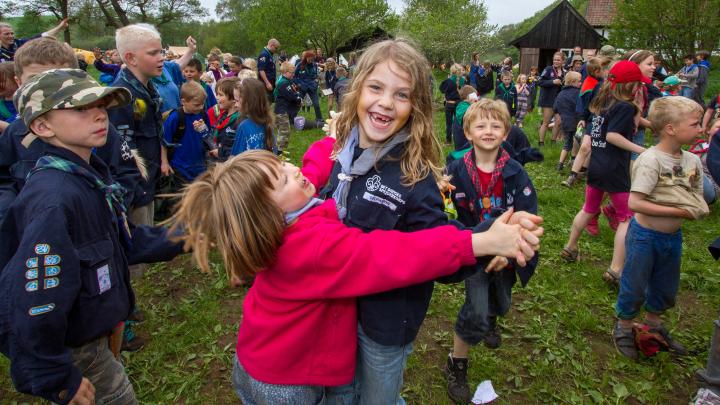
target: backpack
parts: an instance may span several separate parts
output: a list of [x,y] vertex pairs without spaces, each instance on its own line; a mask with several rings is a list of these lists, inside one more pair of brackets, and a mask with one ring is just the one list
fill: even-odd
[[185,114],[182,108],[178,108],[167,111],[162,114],[163,120],[164,121],[176,110],[178,117],[178,126],[173,134],[171,139],[171,143],[166,144],[168,161],[172,160],[172,156],[175,149],[181,146],[180,142],[184,134],[185,128]]

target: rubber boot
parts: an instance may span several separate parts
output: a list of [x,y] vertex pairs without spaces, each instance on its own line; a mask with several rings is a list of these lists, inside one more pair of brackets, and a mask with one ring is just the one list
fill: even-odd
[[714,320],[714,326],[715,326],[708,357],[708,361],[705,369],[701,369],[696,372],[697,379],[700,386],[708,388],[716,394],[720,396],[720,320]]

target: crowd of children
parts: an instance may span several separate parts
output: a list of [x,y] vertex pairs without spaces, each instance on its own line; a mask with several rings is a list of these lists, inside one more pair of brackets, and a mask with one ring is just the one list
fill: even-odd
[[[232,373],[232,384],[242,403],[402,403],[403,374],[432,297],[435,282],[465,284],[465,300],[455,321],[452,348],[443,366],[451,400],[468,404],[472,395],[467,379],[470,348],[481,343],[492,350],[503,343],[497,320],[509,312],[516,279],[525,287],[535,271],[543,229],[536,190],[523,164],[544,158],[520,129],[536,104],[541,108],[540,148],[552,121],[552,141],[564,139],[557,171],[563,171],[568,157],[573,171],[563,184],[570,187],[586,172],[585,202],[575,217],[561,257],[570,263],[579,260],[579,239],[584,231],[597,235],[597,218],[602,211],[615,231],[612,260],[603,278],[619,285],[613,338],[619,353],[636,360],[650,340],[680,355],[688,352],[663,326],[661,315],[674,306],[679,284],[683,219],[701,219],[719,194],[709,138],[718,124],[720,95],[703,110],[709,60],[705,52],[688,58],[678,74],[658,76],[653,52],[635,49],[620,57],[606,45],[596,56],[577,47],[569,61],[563,52],[554,53],[551,65],[515,75],[511,57],[494,66],[474,54],[469,67],[454,63],[439,88],[444,95],[445,141],[455,146],[444,167],[434,127],[430,63],[412,44],[399,38],[371,44],[346,67],[317,49],[304,51],[296,62],[275,59],[281,42],[271,39],[255,61],[212,50],[205,63],[195,57],[196,39],[187,38],[188,52],[177,59],[164,53],[159,32],[149,24],[133,24],[116,30],[116,50],[93,50],[102,86],[80,69],[72,48],[50,37],[20,43],[0,66],[0,297],[0,351],[9,358],[15,389],[58,403],[138,403],[118,352],[143,347],[133,328],[145,318],[130,283],[142,275],[144,263],[168,260],[189,249],[201,269],[208,272],[210,249],[219,250],[229,280],[253,280],[244,301]],[[314,107],[317,128],[323,121],[318,98],[322,93],[343,112],[328,121],[327,137],[309,146],[300,169],[282,159],[304,98]],[[161,178],[173,178],[169,191],[180,198],[173,210],[155,208]],[[651,130],[657,144],[646,149],[643,127]],[[170,227],[153,226],[161,216]],[[644,308],[644,324],[633,322]]]

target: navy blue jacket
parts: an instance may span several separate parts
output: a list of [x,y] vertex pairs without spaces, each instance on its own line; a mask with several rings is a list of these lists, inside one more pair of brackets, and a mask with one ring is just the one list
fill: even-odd
[[297,84],[302,91],[316,91],[318,87],[317,78],[318,74],[318,70],[317,65],[315,62],[309,64],[305,64],[304,67],[301,67],[301,60],[296,61],[296,68],[295,75],[292,81]]
[[708,169],[715,182],[720,185],[720,131],[713,136],[708,152],[707,157],[707,163]]
[[555,112],[559,114],[561,118],[562,131],[566,133],[576,131],[578,120],[578,115],[576,112],[580,89],[577,87],[569,86],[565,86],[556,97],[553,108]]
[[[110,121],[117,129],[122,139],[126,141],[131,148],[138,151],[145,164],[148,175],[147,179],[140,178],[132,188],[134,195],[130,206],[137,207],[146,205],[154,200],[156,184],[160,174],[160,161],[161,141],[163,132],[161,119],[156,119],[155,110],[157,102],[144,97],[136,91],[132,85],[123,79],[123,75],[119,75],[111,86],[127,88],[131,93],[132,101],[128,106],[112,108],[108,110]],[[148,82],[149,93],[151,97],[157,93],[152,82]],[[129,70],[124,69],[125,75],[135,77]],[[145,108],[140,107],[137,100],[141,100]]]
[[267,48],[263,48],[258,57],[257,65],[258,71],[264,71],[267,79],[273,87],[275,86],[276,76],[276,67],[272,52],[270,52]]
[[[72,399],[81,382],[81,371],[74,366],[71,349],[108,335],[117,324],[126,319],[134,305],[134,294],[130,284],[128,264],[170,260],[182,251],[180,244],[168,242],[165,228],[136,227],[127,232],[124,223],[109,207],[103,193],[82,176],[48,168],[31,176],[0,227],[0,305],[0,351],[10,359],[12,379],[17,390],[63,404]],[[93,172],[107,183],[111,181],[110,169],[93,154],[89,164],[70,151],[47,144],[45,154],[60,157],[73,162]],[[64,390],[68,390],[64,401],[57,395]]]
[[[513,159],[509,159],[502,171],[503,187],[504,191],[502,209],[492,213],[493,218],[499,216],[507,209],[513,208],[517,211],[526,211],[532,213],[537,213],[537,196],[536,191],[527,173],[521,164]],[[457,188],[451,196],[458,213],[458,220],[467,227],[474,227],[479,223],[478,215],[475,211],[475,207],[482,206],[465,164],[464,159],[457,159],[449,164],[446,170],[452,177],[451,183]],[[516,268],[523,286],[527,284],[537,265],[538,253],[533,258],[525,267]]]
[[293,83],[283,76],[277,83],[274,112],[276,114],[287,114],[290,120],[294,119],[297,115],[300,108],[302,99],[299,92],[295,88]]
[[439,89],[444,95],[446,101],[456,101],[454,102],[460,101],[460,97],[459,92],[456,81],[453,75],[443,81],[440,85]]
[[565,71],[558,77],[552,65],[545,68],[538,80],[538,85],[541,87],[539,99],[537,105],[540,107],[552,108],[555,100],[563,84],[559,85],[553,83],[554,79],[559,79],[563,83]]
[[[22,144],[22,140],[29,131],[22,120],[15,120],[0,137],[0,222],[25,183],[26,177],[37,161],[44,153],[47,144],[39,139],[35,139],[27,148]],[[141,177],[127,143],[118,134],[114,126],[110,124],[108,130],[107,141],[105,145],[94,152],[109,166],[113,178],[127,190],[125,197],[127,208],[133,198],[133,189]]]
[[[404,148],[402,144],[397,146],[367,173],[352,180],[347,198],[348,214],[344,221],[347,225],[361,229],[367,232],[375,229],[409,231],[431,228],[448,223],[441,196],[433,176],[429,176],[410,187],[401,185],[400,157]],[[364,331],[373,341],[383,345],[404,345],[414,340],[425,317],[432,295],[434,282],[430,281],[404,288],[358,298],[358,317]],[[337,186],[337,176],[340,171],[339,163],[335,163],[328,186],[322,190],[321,195],[326,198],[330,197]],[[355,159],[359,156],[363,149],[355,148]]]
[[579,120],[585,120],[587,129],[589,126],[589,122],[593,114],[590,112],[589,107],[592,100],[599,92],[605,79],[600,78],[597,83],[594,87],[592,91],[583,93],[584,94],[580,95],[576,104],[576,112]]
[[504,101],[512,118],[516,112],[517,100],[517,90],[514,83],[511,82],[510,86],[507,90],[501,81],[496,87],[495,92],[495,99]]

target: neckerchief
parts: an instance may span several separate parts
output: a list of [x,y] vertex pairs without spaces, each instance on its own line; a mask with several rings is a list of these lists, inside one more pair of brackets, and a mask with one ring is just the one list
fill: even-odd
[[378,145],[365,149],[359,157],[353,162],[354,151],[359,142],[359,132],[358,125],[352,128],[350,135],[342,149],[337,156],[337,160],[340,165],[340,172],[338,175],[339,182],[333,196],[336,202],[339,219],[344,219],[347,214],[347,196],[349,192],[351,182],[354,178],[364,175],[380,160],[391,150],[397,145],[405,142],[409,136],[409,132],[406,126],[394,135],[382,145]]
[[135,92],[140,95],[140,98],[151,101],[154,117],[159,136],[162,140],[163,137],[163,119],[161,109],[161,101],[160,96],[151,81],[148,81],[147,86],[143,85],[128,69],[121,69],[118,76],[130,85]]
[[476,160],[474,154],[474,150],[470,149],[463,158],[469,175],[478,197],[482,204],[481,210],[477,211],[470,207],[471,211],[475,211],[478,215],[478,218],[481,222],[485,215],[490,213],[492,208],[490,197],[495,186],[502,173],[503,169],[510,157],[508,153],[501,147],[499,150],[497,162],[491,174],[491,179],[486,189],[484,191],[477,171]]
[[231,126],[239,117],[239,113],[235,112],[229,115],[227,110],[224,110],[217,119],[216,124],[213,128],[213,139],[218,140],[218,136],[220,131],[227,127]]
[[588,75],[583,82],[580,90],[580,94],[581,96],[588,92],[592,92],[597,84],[598,83],[598,79],[592,76]]
[[10,112],[6,106],[4,100],[0,99],[0,120],[6,121],[14,117]]
[[505,85],[504,83],[500,83],[499,87],[503,92],[502,98],[505,99],[509,97],[510,96],[510,92],[513,86],[515,86],[511,83],[512,84],[508,87],[505,87]]
[[126,210],[123,200],[126,191],[119,183],[115,182],[107,184],[99,177],[87,169],[73,162],[57,156],[46,155],[39,158],[34,168],[27,174],[27,180],[34,174],[42,170],[53,169],[73,174],[83,178],[94,188],[96,188],[103,192],[109,208],[114,215],[117,209],[124,217]]
[[312,198],[308,203],[298,210],[285,214],[285,221],[286,225],[290,224],[297,218],[304,213],[308,211],[318,205],[322,204],[325,201],[317,198]]

